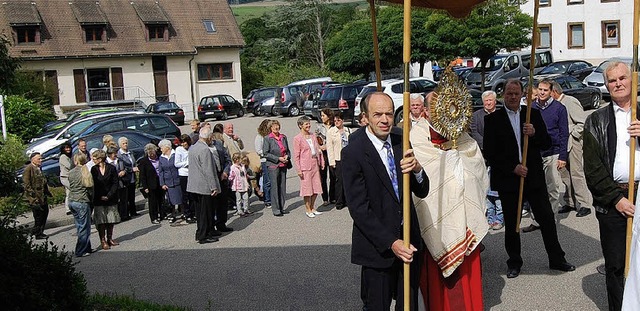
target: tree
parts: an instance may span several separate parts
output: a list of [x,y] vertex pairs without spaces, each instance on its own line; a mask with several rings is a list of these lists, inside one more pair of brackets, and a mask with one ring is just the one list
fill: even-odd
[[484,5],[476,8],[471,13],[464,21],[465,34],[460,45],[461,50],[464,55],[475,56],[480,58],[482,73],[482,90],[484,91],[485,74],[484,69],[488,60],[495,55],[502,49],[511,50],[518,50],[531,44],[531,36],[533,24],[532,17],[521,12],[517,4],[511,4],[512,1],[506,0],[490,0]]
[[327,64],[330,69],[336,71],[345,71],[352,74],[369,76],[367,75],[375,69],[372,39],[372,29],[370,20],[364,19],[357,19],[348,23],[327,42],[327,52],[329,56],[327,60]]
[[5,101],[6,121],[8,132],[12,133],[20,137],[24,142],[28,141],[40,132],[45,123],[56,119],[52,110],[44,107],[41,104],[25,98],[21,96],[12,95],[7,97]]
[[10,56],[8,51],[8,47],[11,43],[4,36],[0,36],[0,90],[4,91],[5,93],[14,85],[16,73],[20,66],[19,60]]

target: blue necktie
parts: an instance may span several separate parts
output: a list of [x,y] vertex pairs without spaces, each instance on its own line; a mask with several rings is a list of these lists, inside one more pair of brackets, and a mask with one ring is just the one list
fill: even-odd
[[383,145],[387,152],[387,162],[388,166],[389,174],[393,188],[397,198],[399,199],[399,194],[397,176],[395,162],[391,147],[388,141],[385,141]]

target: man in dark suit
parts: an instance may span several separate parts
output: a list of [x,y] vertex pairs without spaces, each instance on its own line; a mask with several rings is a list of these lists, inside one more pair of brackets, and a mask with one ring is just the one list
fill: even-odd
[[212,134],[211,143],[209,146],[210,150],[214,153],[214,159],[219,170],[217,176],[220,182],[222,190],[221,191],[221,195],[215,197],[214,203],[215,209],[215,225],[218,231],[223,232],[228,232],[233,231],[233,228],[227,227],[226,223],[228,219],[228,207],[227,198],[229,197],[230,187],[228,181],[228,177],[231,164],[230,156],[223,144],[222,141],[214,139]]
[[[505,247],[509,257],[507,261],[508,268],[507,277],[514,278],[519,275],[522,264],[520,235],[516,230],[517,207],[519,191],[520,178],[525,177],[523,198],[530,203],[533,213],[540,226],[551,270],[572,271],[576,268],[565,260],[565,254],[560,245],[558,239],[554,216],[547,191],[540,150],[548,149],[551,145],[551,140],[546,130],[545,124],[539,111],[532,108],[530,123],[526,123],[526,106],[520,106],[520,99],[522,95],[522,83],[518,80],[507,80],[504,96],[505,108],[485,116],[484,145],[484,155],[492,169],[490,178],[491,188],[499,192],[503,208],[504,220],[506,225],[505,238]],[[522,165],[524,134],[529,137],[526,167]]]
[[428,178],[415,158],[411,150],[407,150],[402,161],[402,137],[400,131],[392,131],[394,114],[392,99],[384,93],[376,92],[366,97],[362,106],[363,117],[368,125],[350,135],[349,145],[342,150],[343,174],[346,202],[354,222],[352,234],[352,263],[362,266],[361,275],[361,295],[364,305],[363,310],[389,310],[392,297],[396,298],[396,309],[401,310],[403,306],[403,262],[411,263],[411,307],[416,310],[419,271],[421,254],[423,247],[416,212],[411,202],[411,244],[407,249],[402,238],[403,227],[402,200],[402,173],[410,173],[412,192],[417,196],[423,198],[428,194],[429,187]]

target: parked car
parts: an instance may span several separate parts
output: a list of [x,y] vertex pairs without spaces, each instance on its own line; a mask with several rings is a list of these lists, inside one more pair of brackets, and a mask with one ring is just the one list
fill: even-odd
[[[620,61],[630,66],[632,62],[632,58],[628,57],[614,57],[606,60],[599,64],[593,72],[586,77],[583,81],[586,85],[599,88],[602,94],[602,98],[607,101],[611,100],[610,99],[610,95],[608,90],[607,90],[603,75],[604,71],[611,62],[616,61]],[[640,87],[639,89],[638,94],[640,94]],[[638,84],[640,86],[640,78]]]
[[[572,96],[579,100],[582,105],[584,110],[592,109],[596,109],[601,105],[602,93],[597,87],[591,87],[578,80],[574,77],[569,75],[550,75],[545,77],[557,82],[561,85],[564,94]],[[537,79],[534,81],[535,85],[542,79]],[[523,83],[526,87],[527,82],[523,77]]]
[[146,109],[146,104],[142,100],[136,99],[124,99],[122,100],[96,101],[92,101],[87,103],[88,106],[92,108],[105,107],[117,107],[121,108],[130,109],[142,110]]
[[316,88],[314,92],[309,95],[303,105],[303,111],[305,115],[313,119],[320,120],[318,111],[317,113],[318,107],[318,103],[324,92],[328,87],[340,85],[340,83],[334,82],[329,82],[320,88]]
[[262,100],[259,104],[258,103],[254,109],[254,115],[259,116],[267,115],[271,116],[275,115],[273,111],[273,109],[276,100],[274,96],[273,98],[269,98]]
[[[400,79],[390,79],[381,81],[382,91],[390,96],[394,103],[394,121],[396,125],[402,118],[403,104],[404,81]],[[417,77],[415,78],[410,78],[410,94],[418,93],[423,95],[432,91],[436,88],[437,83],[425,78]],[[367,95],[376,91],[377,86],[376,82],[372,82],[363,88],[356,98],[355,103],[354,112],[352,118],[352,125],[356,125],[359,124],[360,108],[360,101]]]
[[259,106],[260,102],[268,98],[275,98],[277,90],[277,87],[266,87],[268,88],[253,89],[248,95],[243,104],[247,112],[251,112],[255,115],[261,115],[256,113],[256,111]]
[[61,129],[68,123],[81,118],[93,115],[100,114],[115,112],[121,110],[120,108],[110,107],[106,107],[102,108],[92,108],[77,110],[73,112],[63,119],[49,122],[43,126],[43,133],[45,133]]
[[224,94],[220,94],[216,95],[212,95],[206,96],[201,99],[197,109],[198,109],[198,118],[201,122],[209,118],[214,118],[224,120],[228,119],[229,116],[234,115],[238,117],[244,117],[245,111],[241,103],[231,96]]
[[356,83],[332,86],[325,88],[317,104],[316,109],[312,109],[312,112],[316,120],[320,120],[320,113],[323,109],[328,108],[334,111],[342,111],[344,120],[352,120],[353,116],[356,98],[367,82]]
[[[135,159],[138,159],[144,156],[144,146],[152,140],[160,140],[160,137],[137,131],[121,131],[119,132],[110,133],[116,142],[121,137],[127,137],[128,141],[128,147]],[[42,154],[43,159],[41,169],[47,180],[49,185],[55,187],[62,186],[59,179],[60,170],[59,167],[59,148],[55,147],[47,151]],[[95,134],[83,138],[87,143],[87,151],[96,148],[100,149],[103,147],[102,140],[103,134]],[[74,155],[77,151],[77,144],[80,137],[76,137],[68,142],[72,145]],[[22,168],[16,172],[19,182],[21,182],[24,168]]]
[[109,134],[117,131],[130,130],[139,131],[156,136],[174,141],[181,136],[181,132],[177,125],[167,115],[151,114],[140,114],[136,115],[129,115],[106,119],[90,126],[73,136],[75,137],[83,137],[95,134]]
[[65,142],[70,138],[92,125],[107,119],[127,115],[143,114],[143,111],[127,110],[115,112],[107,114],[100,114],[87,117],[83,119],[76,120],[68,124],[59,131],[54,133],[53,135],[47,134],[46,136],[33,141],[26,149],[26,154],[29,155],[34,152],[39,152],[41,153],[50,149],[58,146]]
[[[494,90],[500,98],[504,89],[505,82],[509,79],[514,78],[518,79],[528,76],[531,60],[530,52],[526,51],[520,51],[507,54],[498,54],[489,59],[485,66],[485,71],[484,90]],[[537,73],[553,61],[551,50],[543,49],[535,51],[534,73]],[[467,75],[466,79],[467,87],[472,88],[481,89],[482,79],[482,64],[478,63],[476,67]]]
[[592,72],[596,68],[592,64],[585,61],[579,60],[568,60],[562,61],[554,62],[548,65],[541,70],[536,76],[536,78],[542,78],[548,75],[563,74],[572,76],[581,81]]
[[179,125],[184,125],[185,119],[185,115],[183,109],[178,106],[175,102],[158,102],[150,105],[144,111],[148,113],[158,114],[162,114],[166,115],[172,119],[176,123]]
[[310,93],[305,93],[323,86],[332,81],[330,77],[322,77],[324,78],[319,78],[296,81],[286,86],[278,88],[276,97],[275,98],[275,103],[272,109],[272,114],[286,116],[298,116],[302,111],[304,102]]

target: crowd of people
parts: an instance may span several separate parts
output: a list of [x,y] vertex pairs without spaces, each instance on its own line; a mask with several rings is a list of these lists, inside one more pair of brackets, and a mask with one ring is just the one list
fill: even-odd
[[[483,239],[489,231],[505,228],[504,246],[508,255],[506,278],[518,277],[523,266],[520,232],[541,231],[550,269],[566,272],[574,270],[558,240],[556,214],[576,211],[577,218],[589,215],[593,206],[600,226],[600,239],[604,256],[609,310],[640,306],[637,295],[622,294],[637,291],[640,265],[637,220],[634,238],[635,252],[630,261],[631,272],[624,289],[626,219],[635,215],[635,205],[627,199],[629,179],[629,139],[640,136],[640,121],[631,121],[630,70],[626,64],[614,62],[603,71],[613,103],[587,116],[574,97],[563,94],[559,84],[547,79],[538,82],[529,120],[522,105],[523,85],[519,80],[507,80],[504,93],[504,108],[496,108],[496,93],[489,91],[482,93],[484,107],[473,114],[469,132],[451,141],[434,128],[429,107],[443,100],[435,93],[411,96],[410,115],[412,149],[402,152],[402,134],[394,124],[393,101],[387,94],[375,92],[366,97],[361,104],[363,127],[354,131],[344,126],[342,114],[328,109],[321,111],[322,121],[313,132],[310,118],[302,117],[296,121],[300,131],[294,138],[292,150],[279,121],[266,119],[259,124],[254,142],[256,152],[245,152],[242,140],[234,133],[233,124],[191,123],[192,133],[180,136],[180,145],[175,150],[169,140],[146,144],[144,156],[136,161],[127,147],[127,138],[120,138],[117,145],[109,135],[104,136],[104,149],[86,151],[86,143],[80,141],[77,154],[71,155],[71,145],[65,144],[60,147],[61,181],[67,193],[65,204],[74,216],[78,234],[75,256],[87,256],[91,251],[89,237],[91,222],[96,225],[103,250],[120,244],[114,239],[114,225],[137,215],[135,204],[136,175],[148,206],[150,221],[155,225],[163,221],[196,223],[195,240],[201,244],[215,242],[222,233],[234,230],[226,225],[229,209],[234,208],[239,217],[251,216],[248,195],[256,194],[277,218],[289,213],[285,204],[287,172],[295,167],[307,218],[321,216],[314,203],[320,194],[324,205],[334,203],[337,209],[348,208],[353,221],[352,263],[362,266],[361,295],[365,310],[388,310],[393,298],[399,310],[407,302],[415,309],[421,304],[432,310],[483,310],[480,255]],[[47,237],[43,231],[47,216],[47,184],[39,169],[41,156],[34,152],[24,174],[26,198],[33,210],[35,225],[32,232],[38,239]],[[403,173],[410,174],[411,202],[411,245],[405,246],[402,235],[403,228],[402,199]],[[520,179],[525,181],[522,195],[532,219],[531,226],[517,229]],[[410,301],[403,301],[402,263],[411,263]],[[636,189],[640,174],[638,164],[634,176]],[[523,153],[525,137],[528,141],[528,151]]]

